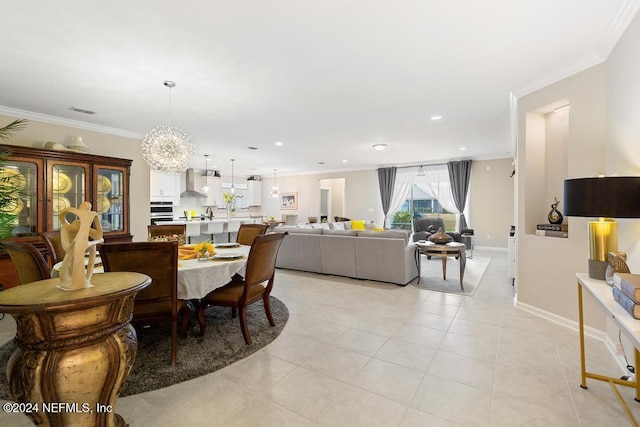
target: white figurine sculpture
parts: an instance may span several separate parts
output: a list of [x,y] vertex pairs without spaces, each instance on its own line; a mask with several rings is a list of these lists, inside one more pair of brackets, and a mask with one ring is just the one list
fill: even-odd
[[[103,233],[98,214],[91,210],[92,204],[85,201],[77,208],[65,208],[59,214],[61,225],[61,243],[66,252],[60,271],[60,283],[59,288],[65,290],[74,290],[92,287],[90,282],[93,272],[97,245],[103,242]],[[66,220],[69,213],[74,215],[78,218],[70,223]],[[88,262],[85,269],[85,255],[88,251],[89,256]]]

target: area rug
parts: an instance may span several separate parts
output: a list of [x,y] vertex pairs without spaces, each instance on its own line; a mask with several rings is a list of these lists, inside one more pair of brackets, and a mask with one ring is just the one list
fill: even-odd
[[[271,297],[271,310],[276,326],[271,328],[267,319],[261,302],[250,305],[247,311],[248,327],[252,341],[252,345],[245,345],[238,318],[231,318],[231,309],[222,307],[210,307],[205,311],[206,319],[206,327],[205,336],[200,337],[197,321],[189,331],[187,338],[178,338],[177,361],[175,368],[170,366],[170,330],[168,325],[157,325],[151,328],[136,328],[139,345],[134,367],[126,382],[121,396],[131,395],[162,388],[216,371],[255,352],[271,342],[280,334],[290,316],[287,307],[275,297]],[[6,373],[6,365],[15,348],[13,339],[0,347],[0,399],[11,400]]]
[[452,257],[447,257],[447,279],[443,280],[442,265],[442,260],[438,257],[433,257],[429,260],[425,255],[420,255],[421,267],[420,284],[418,285],[417,280],[413,282],[416,287],[441,292],[472,296],[476,291],[485,272],[490,262],[490,258],[486,257],[479,257],[467,258],[466,263],[463,282],[464,290],[460,289],[459,274],[459,270],[460,266],[459,261]]

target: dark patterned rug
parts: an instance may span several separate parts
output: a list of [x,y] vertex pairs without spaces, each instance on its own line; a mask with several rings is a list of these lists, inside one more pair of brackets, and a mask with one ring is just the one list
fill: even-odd
[[[200,337],[197,322],[192,320],[193,324],[186,339],[178,338],[177,361],[175,368],[170,366],[170,330],[168,325],[159,325],[149,328],[137,328],[139,346],[133,370],[128,378],[121,396],[131,395],[162,388],[216,371],[255,352],[271,342],[280,334],[289,317],[288,308],[276,297],[271,297],[271,311],[277,326],[271,327],[267,319],[261,301],[250,305],[247,311],[248,327],[252,341],[252,345],[245,345],[238,318],[231,318],[231,309],[221,307],[210,307],[205,311],[207,328],[204,336]],[[15,348],[13,339],[0,347],[0,399],[11,400],[6,373],[6,365]]]

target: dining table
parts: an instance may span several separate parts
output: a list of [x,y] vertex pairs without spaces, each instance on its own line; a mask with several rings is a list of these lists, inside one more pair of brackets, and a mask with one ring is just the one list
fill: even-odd
[[[244,275],[248,255],[250,250],[250,246],[231,243],[214,245],[216,254],[204,261],[196,259],[178,259],[177,290],[177,297],[184,300],[201,299],[215,289],[227,284],[235,274]],[[100,258],[96,256],[94,274],[101,274],[103,270]],[[62,261],[53,266],[52,277],[58,277]]]

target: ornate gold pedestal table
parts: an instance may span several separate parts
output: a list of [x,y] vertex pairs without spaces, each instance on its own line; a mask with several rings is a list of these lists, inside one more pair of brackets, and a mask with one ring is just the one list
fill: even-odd
[[150,277],[142,274],[130,272],[112,272],[92,275],[93,287],[70,291],[58,289],[60,278],[39,281],[19,286],[0,292],[0,312],[9,313],[15,318],[17,326],[16,341],[18,347],[8,362],[7,373],[16,411],[24,412],[36,424],[56,426],[112,426],[127,425],[121,417],[114,413],[115,404],[125,380],[132,369],[137,349],[136,332],[130,324],[136,293],[151,283]]

